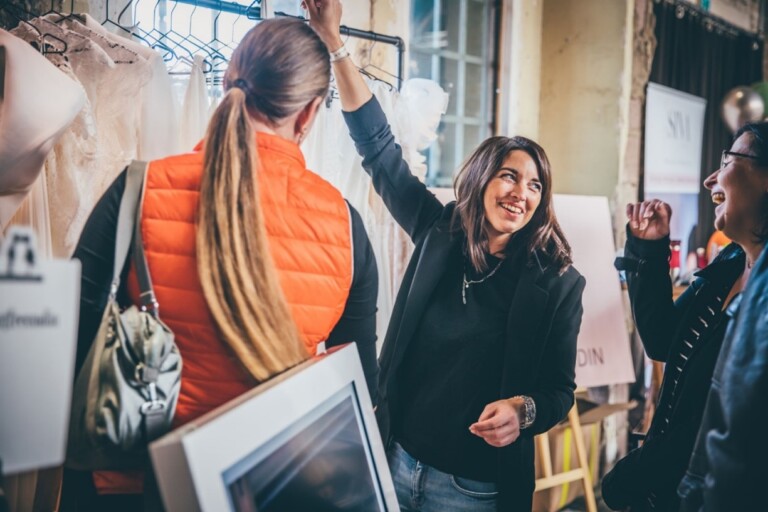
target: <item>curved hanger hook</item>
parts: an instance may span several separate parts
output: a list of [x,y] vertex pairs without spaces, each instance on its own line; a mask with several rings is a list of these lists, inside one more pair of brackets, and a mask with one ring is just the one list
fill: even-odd
[[179,2],[173,2],[173,6],[169,15],[168,16],[168,32],[175,32],[173,28],[174,13],[179,4]]
[[[131,25],[124,25],[121,19],[128,10],[132,7],[133,1],[129,1],[121,11],[118,15],[117,22],[116,24],[125,30],[128,29],[133,29],[137,26],[136,19],[135,14],[132,20],[130,20]],[[107,16],[109,16],[109,12],[107,12]],[[136,0],[138,4],[139,0]]]
[[196,11],[198,7],[198,2],[199,1],[195,0],[195,2],[192,10],[189,16],[189,18],[188,37],[192,35],[192,30],[193,18]]
[[[243,16],[241,12],[235,19],[232,25],[231,40],[232,45],[239,43],[235,39],[235,28],[237,24]],[[243,12],[248,13],[253,6],[261,0],[253,0],[244,10]]]
[[156,1],[155,5],[153,9],[152,22],[152,29],[157,29],[157,15],[158,9],[162,0],[156,0]]

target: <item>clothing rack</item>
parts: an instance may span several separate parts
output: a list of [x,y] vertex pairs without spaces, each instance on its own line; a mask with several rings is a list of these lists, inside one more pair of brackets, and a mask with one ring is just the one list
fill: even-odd
[[[212,83],[221,82],[222,67],[218,64],[226,60],[226,56],[219,51],[219,47],[215,47],[195,39],[193,34],[179,34],[172,28],[164,33],[154,26],[147,31],[136,25],[129,25],[132,21],[122,19],[130,10],[134,2],[128,2],[114,20],[110,15],[109,0],[105,0],[107,17],[101,23],[113,25],[129,35],[160,51],[166,60],[181,60],[178,54],[179,50],[186,50],[190,57],[198,51],[204,51],[208,56],[207,64],[213,75]],[[261,0],[252,0],[248,5],[224,0],[166,0],[174,3],[191,5],[197,8],[209,9],[214,12],[235,14],[256,21],[264,20]],[[388,35],[341,25],[340,33],[345,36],[394,46],[397,51],[397,72],[395,76],[397,89],[401,89],[404,73],[405,42],[401,37]],[[66,42],[50,34],[40,33],[40,40],[44,53],[65,53],[67,49]],[[4,3],[0,3],[0,9],[15,19],[16,23],[26,23],[28,19],[44,14],[28,12]],[[74,16],[74,0],[70,0],[69,12],[61,12],[61,16]],[[276,12],[276,16],[292,17],[305,21],[307,19]],[[51,0],[51,8],[48,13],[55,12],[55,0]],[[227,47],[227,43],[216,41],[222,46]],[[217,39],[215,26],[213,39]],[[192,49],[187,49],[187,43]]]
[[[404,74],[404,65],[405,43],[401,37],[387,35],[375,32],[358,29],[345,26],[340,26],[341,35],[369,41],[391,45],[395,47],[398,53],[397,74],[397,88],[400,89]],[[257,5],[258,0],[252,2],[247,6],[239,3],[220,0],[171,0],[175,2],[206,8],[216,11],[238,14],[257,21],[263,20],[261,6]],[[298,17],[279,12],[275,12],[276,16],[291,17],[307,21],[304,17]]]

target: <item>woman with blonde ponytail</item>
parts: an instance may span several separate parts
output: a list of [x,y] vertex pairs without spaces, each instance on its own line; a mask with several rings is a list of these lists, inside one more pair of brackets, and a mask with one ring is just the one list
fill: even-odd
[[[173,330],[184,362],[181,391],[174,419],[175,427],[192,420],[313,355],[322,341],[328,346],[356,341],[374,403],[377,374],[375,335],[377,276],[374,256],[360,217],[332,186],[307,169],[300,147],[328,91],[330,78],[329,50],[311,28],[296,19],[266,20],[249,31],[233,54],[225,79],[226,94],[210,120],[205,138],[192,152],[149,162],[141,222],[142,238],[163,321]],[[75,254],[83,267],[77,366],[81,365],[98,326],[111,276],[117,215],[126,180],[124,171],[102,198],[87,223]],[[62,510],[142,510],[142,476],[113,472],[66,475]],[[127,265],[120,294],[125,304],[138,303],[138,288],[132,267]]]

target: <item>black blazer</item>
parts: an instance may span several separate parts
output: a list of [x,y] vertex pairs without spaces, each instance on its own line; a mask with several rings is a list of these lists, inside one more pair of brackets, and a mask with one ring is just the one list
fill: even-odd
[[[572,266],[561,274],[537,254],[532,254],[529,267],[522,274],[510,308],[499,399],[528,394],[536,402],[536,421],[514,443],[498,450],[499,511],[530,511],[534,486],[534,435],[547,431],[566,416],[573,403],[576,345],[583,310],[581,300],[585,280]],[[396,220],[412,239],[416,246],[397,296],[380,357],[379,401],[377,417],[381,433],[387,447],[391,443],[390,419],[398,413],[398,374],[404,356],[435,287],[445,270],[446,260],[455,244],[464,244],[464,233],[449,229],[455,202],[444,207],[409,170],[377,100],[373,98],[357,111],[344,115],[358,150],[363,157],[363,166],[372,178],[374,187]]]

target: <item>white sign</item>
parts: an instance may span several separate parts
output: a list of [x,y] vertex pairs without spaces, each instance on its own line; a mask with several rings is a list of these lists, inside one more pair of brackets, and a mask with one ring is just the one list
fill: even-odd
[[650,82],[647,89],[645,128],[645,148],[644,155],[645,189],[646,193],[699,193],[701,181],[701,160],[706,100],[683,92]]
[[34,233],[27,228],[11,227],[0,251],[0,457],[3,464],[3,473],[10,474],[62,464],[65,457],[75,359],[80,278],[80,263],[76,260],[58,260],[35,262]]
[[607,197],[596,196],[554,195],[553,202],[558,220],[572,249],[574,266],[586,279],[583,301],[584,312],[578,342],[576,373],[576,382],[579,387],[590,387],[631,382],[635,380],[629,339],[625,323],[625,316],[618,274],[613,265],[615,254],[611,217]]

